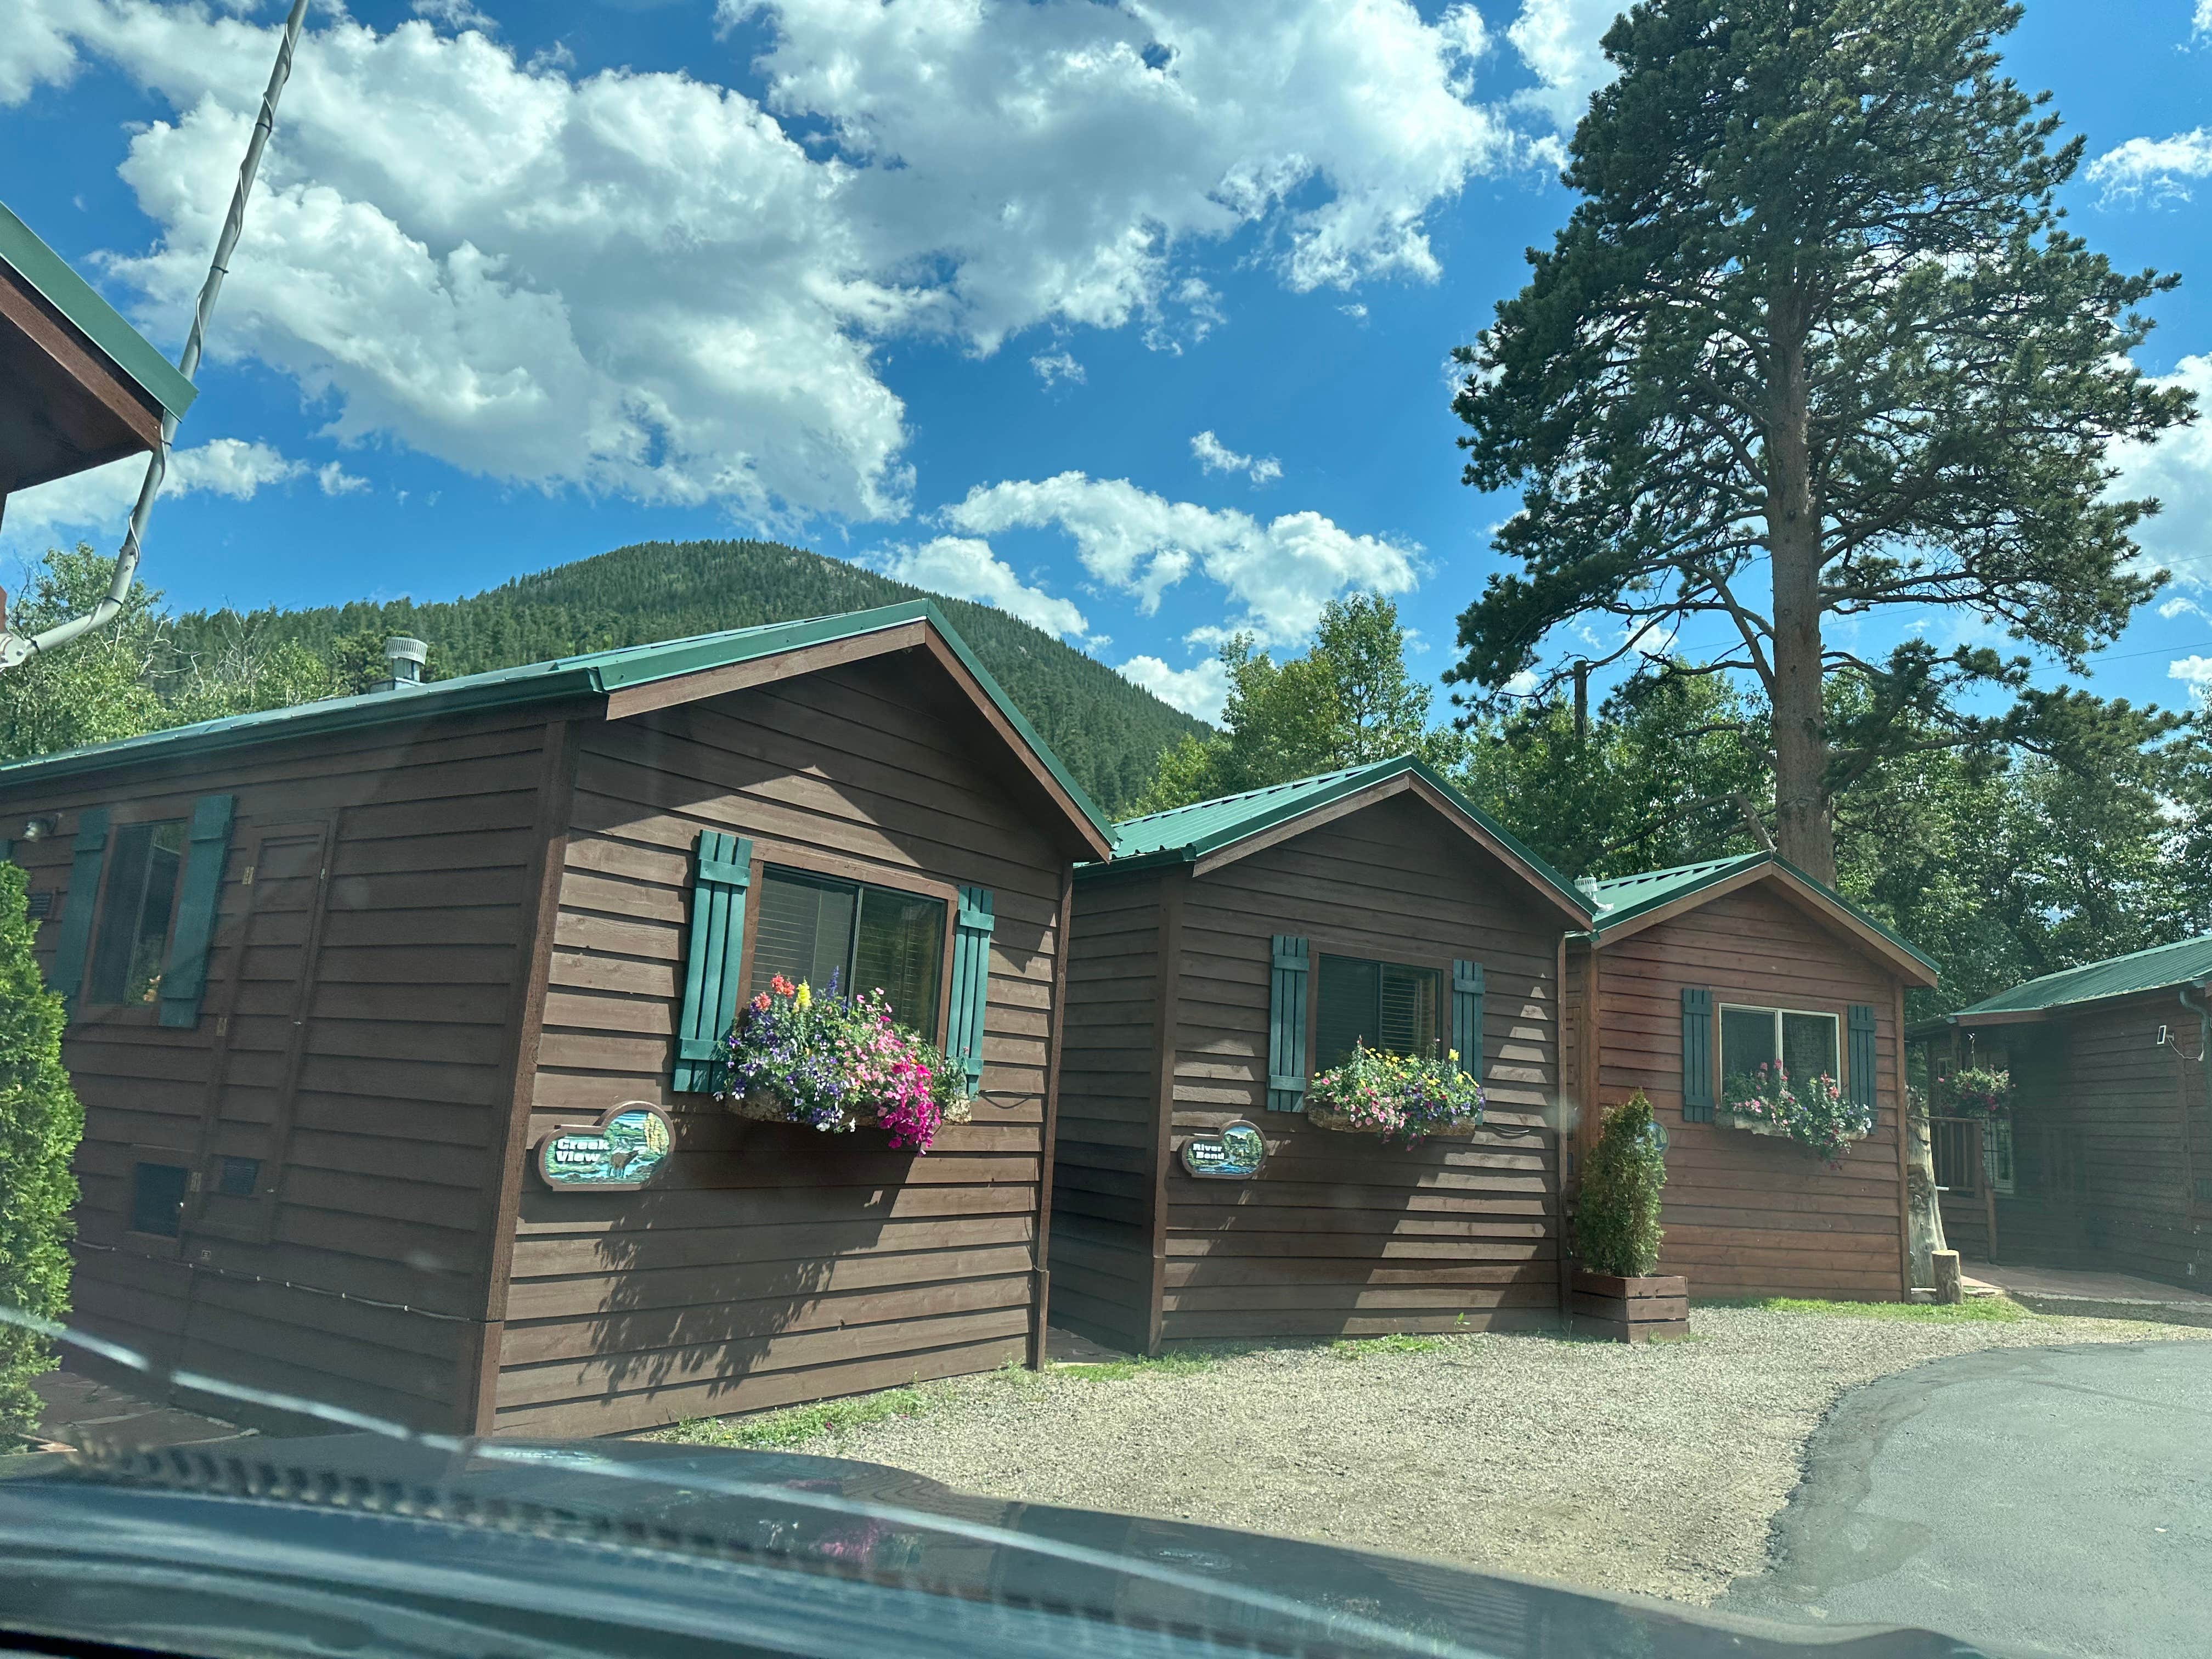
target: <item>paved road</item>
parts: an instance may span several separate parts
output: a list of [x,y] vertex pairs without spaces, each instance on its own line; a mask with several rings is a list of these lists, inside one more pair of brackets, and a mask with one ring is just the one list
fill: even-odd
[[2005,1651],[2134,1659],[2202,1659],[2212,1651],[2212,1343],[2196,1341],[2106,1346],[1990,1351],[1936,1362],[1849,1395],[1808,1446],[1807,1478],[1777,1523],[1777,1566],[1763,1576],[1736,1580],[1719,1607],[1799,1623],[1897,1623],[1932,1628]]

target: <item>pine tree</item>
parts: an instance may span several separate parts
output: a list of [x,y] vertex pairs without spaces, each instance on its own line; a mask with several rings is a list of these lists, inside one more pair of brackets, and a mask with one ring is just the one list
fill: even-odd
[[[2059,119],[2002,73],[1995,43],[2021,15],[2005,0],[1646,0],[1613,24],[1602,46],[1618,72],[1575,132],[1565,182],[1583,198],[1526,286],[1458,360],[1471,371],[1457,398],[1470,484],[1522,489],[1524,506],[1496,538],[1520,572],[1497,577],[1462,617],[1457,679],[1498,695],[1531,667],[1554,627],[1589,617],[1631,658],[1710,617],[1738,641],[1718,665],[1756,679],[1770,709],[1779,850],[1814,876],[1834,878],[1833,794],[1909,743],[2033,744],[2078,738],[2083,714],[2027,692],[2027,659],[1912,641],[1864,659],[1823,629],[1826,618],[1958,607],[1999,625],[2071,668],[2117,635],[2161,578],[2136,572],[2132,529],[2156,503],[2106,497],[2112,443],[2149,440],[2191,416],[2186,393],[2149,385],[2128,358],[2150,326],[2133,308],[2176,280],[2151,272],[2123,276],[2062,227],[2053,196],[2079,165],[2081,138],[2051,149]],[[1872,690],[1846,723],[1824,695],[1846,672]],[[1990,690],[2019,694],[2009,712],[1981,712]]]

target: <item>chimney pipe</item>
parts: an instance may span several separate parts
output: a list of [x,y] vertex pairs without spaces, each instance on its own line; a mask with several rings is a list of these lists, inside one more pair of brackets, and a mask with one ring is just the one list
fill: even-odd
[[390,675],[383,684],[383,690],[397,690],[418,687],[422,682],[422,670],[427,659],[428,645],[419,639],[401,635],[388,638],[383,649]]

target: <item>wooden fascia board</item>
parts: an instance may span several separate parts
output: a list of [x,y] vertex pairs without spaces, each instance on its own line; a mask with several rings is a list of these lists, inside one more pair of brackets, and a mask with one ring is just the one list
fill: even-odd
[[1310,809],[1200,856],[1194,863],[1194,874],[1202,877],[1230,864],[1360,811],[1411,788],[1416,781],[1410,774],[1398,774]]
[[921,646],[931,632],[926,621],[915,621],[620,689],[608,694],[607,718],[612,721]]
[[[158,444],[161,416],[97,349],[82,341],[73,326],[60,318],[40,295],[0,273],[0,320],[15,330],[63,375],[82,390],[89,402],[95,404],[136,440],[135,447],[106,447],[117,453],[144,453]],[[15,480],[9,488],[27,488],[47,478]]]
[[1068,821],[1085,850],[1098,860],[1110,856],[1111,844],[1062,786],[963,663],[927,619],[917,619],[866,632],[618,690],[607,694],[607,717],[610,722],[905,650],[923,649],[944,670],[1028,775]]
[[1607,947],[1752,884],[1770,880],[1778,884],[1778,896],[1830,931],[1843,934],[1913,983],[1931,987],[1937,983],[1935,973],[1907,951],[1786,869],[1770,863],[1752,866],[1609,927],[1601,919],[1594,930]]
[[1057,779],[951,647],[935,630],[924,623],[926,646],[1042,791],[1060,809],[1084,848],[1097,860],[1111,857],[1112,842]]
[[1201,877],[1238,860],[1405,793],[1412,793],[1550,902],[1578,928],[1587,925],[1588,918],[1524,860],[1417,774],[1410,771],[1391,776],[1203,854],[1194,861],[1194,874]]

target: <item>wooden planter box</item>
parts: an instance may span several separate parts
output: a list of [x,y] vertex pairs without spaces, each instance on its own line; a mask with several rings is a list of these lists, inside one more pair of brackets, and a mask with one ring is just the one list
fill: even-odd
[[1684,1276],[1650,1276],[1627,1278],[1577,1271],[1572,1276],[1569,1313],[1574,1334],[1632,1343],[1688,1334],[1687,1281]]
[[[1310,1122],[1321,1128],[1340,1133],[1376,1134],[1381,1132],[1356,1127],[1348,1117],[1328,1108],[1315,1105],[1305,1108],[1305,1115]],[[1476,1120],[1426,1129],[1420,1138],[1425,1139],[1471,1139],[1482,1132],[1483,1122]]]

